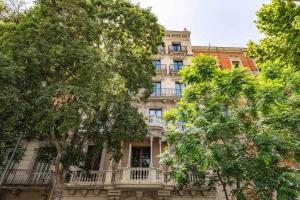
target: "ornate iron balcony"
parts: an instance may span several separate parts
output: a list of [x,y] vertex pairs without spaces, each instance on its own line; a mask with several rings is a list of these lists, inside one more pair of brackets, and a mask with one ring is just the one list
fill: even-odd
[[43,172],[39,172],[33,171],[36,169],[27,170],[29,169],[10,169],[8,173],[6,178],[4,182],[4,185],[51,185],[51,172],[49,171]]
[[151,97],[181,97],[182,95],[182,91],[181,89],[167,88],[155,88],[153,94],[152,92]]

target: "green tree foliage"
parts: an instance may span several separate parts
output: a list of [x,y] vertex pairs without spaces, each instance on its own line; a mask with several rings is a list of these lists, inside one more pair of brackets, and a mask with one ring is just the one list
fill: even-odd
[[[3,71],[3,76],[10,80],[2,79],[15,93],[19,92],[27,106],[16,104],[25,110],[19,114],[23,116],[21,124],[28,137],[40,137],[49,140],[56,147],[55,168],[55,184],[54,197],[58,200],[61,196],[64,174],[70,165],[78,165],[83,159],[82,146],[84,141],[91,140],[98,146],[105,144],[115,160],[121,159],[120,144],[122,140],[131,140],[141,138],[147,133],[146,125],[141,114],[130,104],[131,96],[142,92],[146,94],[143,98],[150,94],[152,87],[151,77],[155,72],[150,57],[157,52],[157,45],[161,43],[163,32],[154,15],[147,9],[143,9],[126,0],[115,1],[105,0],[98,1],[78,0],[38,0],[34,6],[20,15],[17,21],[4,19],[1,21],[0,40],[0,55],[8,61],[1,60],[1,65],[7,66],[7,71]],[[17,124],[21,121],[14,115],[10,124]],[[5,101],[17,101],[18,97],[10,99],[3,94]],[[10,82],[20,77],[21,81],[16,81],[16,86]],[[5,104],[0,104],[7,107],[14,105],[9,102]],[[5,115],[14,114],[3,111]],[[6,121],[3,125],[11,127]]]
[[[5,54],[4,51],[0,51],[0,117],[0,167],[3,163],[7,154],[6,147],[11,147],[15,144],[18,138],[18,132],[23,131],[22,122],[24,118],[24,112],[27,106],[22,96],[22,84],[24,79],[24,73],[23,68],[17,66],[11,57]],[[23,3],[18,1],[16,2],[10,1],[5,3],[5,2],[0,1],[0,41],[3,42],[3,36],[13,28],[16,24],[15,19],[21,14],[20,10],[15,9],[17,8],[22,8]],[[13,8],[12,3],[14,3],[14,7]]]
[[[242,67],[224,71],[218,68],[215,58],[204,55],[194,58],[192,66],[183,68],[181,72],[184,84],[189,85],[184,91],[184,96],[180,101],[177,109],[173,110],[166,114],[166,118],[174,124],[179,121],[185,124],[185,131],[177,131],[171,128],[168,134],[168,141],[174,144],[173,152],[163,155],[163,161],[169,166],[171,178],[175,178],[182,187],[190,184],[188,175],[191,171],[199,177],[198,185],[208,184],[213,188],[216,184],[221,186],[228,200],[232,195],[240,199],[271,199],[275,190],[279,199],[296,199],[297,185],[296,178],[293,170],[285,166],[283,162],[294,159],[294,154],[297,150],[294,144],[293,137],[287,132],[274,131],[270,125],[264,122],[268,120],[264,114],[263,104],[264,100],[260,82],[260,78],[253,76]],[[215,172],[213,176],[205,177],[206,170],[211,170]],[[272,99],[278,97],[271,95]]]
[[291,1],[273,0],[270,4],[266,4],[257,12],[258,20],[256,21],[258,29],[266,36],[257,44],[251,41],[248,45],[249,49],[248,54],[253,57],[257,58],[258,65],[261,70],[261,74],[262,88],[261,87],[262,98],[261,105],[265,119],[264,123],[269,125],[276,132],[281,132],[289,135],[293,137],[294,145],[298,146],[298,152],[296,152],[296,157],[299,162],[300,159],[299,154],[300,120],[299,111],[300,95],[300,32],[299,26],[300,12],[300,7]]

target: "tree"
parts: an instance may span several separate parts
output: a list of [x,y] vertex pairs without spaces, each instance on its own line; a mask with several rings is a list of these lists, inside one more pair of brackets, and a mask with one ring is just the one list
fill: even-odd
[[[187,87],[184,92],[184,96],[178,104],[178,108],[167,113],[165,117],[174,124],[179,121],[185,124],[184,131],[177,131],[171,128],[168,134],[168,141],[174,144],[174,152],[168,153],[163,156],[163,160],[169,168],[171,178],[175,178],[178,183],[183,187],[190,183],[188,177],[190,171],[199,177],[197,185],[207,184],[213,188],[215,184],[220,185],[224,192],[226,199],[230,199],[230,195],[242,199],[271,199],[275,190],[281,199],[296,199],[297,183],[295,175],[291,169],[281,164],[283,161],[293,159],[296,150],[290,135],[274,132],[268,125],[264,125],[265,119],[260,105],[262,100],[261,87],[264,83],[257,77],[252,76],[243,67],[224,71],[218,68],[214,57],[202,55],[193,59],[193,65],[189,67],[184,67],[180,73]],[[215,171],[214,176],[206,177],[205,173],[207,169]]]
[[26,117],[22,124],[27,137],[37,137],[48,139],[55,147],[56,154],[54,162],[55,170],[53,185],[54,199],[60,199],[62,195],[65,174],[71,165],[77,165],[84,159],[82,144],[88,140],[93,140],[97,147],[105,145],[112,155],[112,159],[117,160],[121,158],[120,145],[122,140],[130,140],[142,138],[148,132],[142,116],[130,103],[131,97],[144,92],[143,100],[151,93],[152,85],[151,77],[155,72],[150,58],[157,50],[157,45],[161,43],[163,32],[154,15],[147,9],[143,9],[126,0],[114,1],[106,0],[102,1],[70,0],[40,0],[20,17],[17,24],[1,32],[1,53],[10,58],[19,69],[23,69],[24,73],[22,78],[23,86],[22,95],[25,102],[29,105],[23,113]]
[[[8,156],[7,147],[14,147],[20,135],[19,133],[22,131],[22,122],[24,118],[24,112],[26,109],[27,105],[22,96],[22,84],[23,78],[24,73],[23,68],[17,66],[16,64],[9,56],[5,55],[2,50],[0,53],[0,106],[1,104],[0,113],[0,164],[1,168]],[[11,30],[15,27],[17,23],[16,19],[22,14],[21,8],[23,7],[22,1],[12,1],[4,2],[0,1],[0,42],[4,41],[3,35]]]
[[[300,78],[300,25],[300,6],[292,1],[274,0],[269,4],[265,4],[257,13],[258,19],[256,22],[258,30],[264,34],[264,38],[257,44],[250,40],[248,46],[248,55],[257,58],[257,63],[261,71],[260,78],[263,83],[260,88],[261,98],[260,105],[264,119],[263,124],[269,127],[272,132],[277,134],[286,135],[290,138],[291,146],[296,149],[293,153],[295,158],[284,162],[285,165],[291,165],[295,167],[300,160],[300,115],[299,117],[300,109],[299,105],[300,101]],[[279,195],[279,198],[286,198]],[[300,180],[299,174],[298,181]]]

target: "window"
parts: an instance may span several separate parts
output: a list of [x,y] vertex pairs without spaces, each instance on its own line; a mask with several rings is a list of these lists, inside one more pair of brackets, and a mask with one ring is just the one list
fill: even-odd
[[161,61],[159,60],[154,60],[153,63],[155,67],[156,70],[159,71],[161,70]]
[[159,44],[157,47],[159,52],[165,51],[164,50],[165,44],[163,43]]
[[131,167],[145,167],[143,168],[149,167],[150,163],[150,159],[151,157],[150,152],[150,147],[132,147]]
[[180,71],[181,70],[183,65],[183,61],[181,60],[174,60],[173,63],[173,69],[176,71]]
[[180,83],[175,83],[176,96],[182,96],[182,91],[185,87],[185,85]]
[[232,62],[232,66],[235,68],[238,68],[240,65],[240,61],[230,61]]
[[160,116],[158,117],[162,116],[162,109],[149,109],[149,115],[154,116]]
[[174,51],[182,51],[182,47],[180,43],[172,43],[171,50]]
[[85,161],[85,166],[83,167],[87,170],[99,170],[100,166],[102,152],[102,148],[98,149],[93,145],[89,145],[88,148]]
[[160,82],[156,82],[154,83],[153,84],[154,90],[151,96],[161,96],[161,83]]

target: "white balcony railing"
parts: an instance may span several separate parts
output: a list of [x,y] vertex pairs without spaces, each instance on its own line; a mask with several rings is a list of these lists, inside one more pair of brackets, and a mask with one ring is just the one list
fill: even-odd
[[115,183],[124,183],[128,184],[137,183],[159,183],[163,184],[164,180],[164,174],[162,170],[161,169],[153,168],[123,168],[125,169],[120,169],[116,172],[115,177]]
[[[175,180],[167,178],[166,172],[161,169],[157,168],[122,168],[114,171],[78,171],[72,172],[70,178],[66,183],[67,186],[75,187],[82,186],[100,186],[114,184],[134,184],[132,185],[139,184],[150,184],[169,185],[176,186]],[[201,178],[197,174],[189,173],[187,179],[188,177],[189,186],[199,182]],[[209,176],[209,174],[206,175]]]
[[165,127],[166,123],[164,119],[161,117],[163,116],[149,115],[147,116],[146,117],[146,122],[148,126],[152,126]]
[[69,185],[100,185],[104,184],[106,175],[106,173],[102,171],[74,171],[76,172],[71,172],[70,181],[66,184]]

